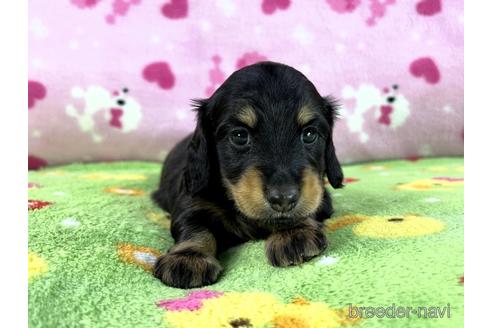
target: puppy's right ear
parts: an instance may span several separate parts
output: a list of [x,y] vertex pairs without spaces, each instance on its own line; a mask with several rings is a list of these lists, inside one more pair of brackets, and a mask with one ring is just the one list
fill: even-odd
[[207,106],[207,100],[195,100],[193,101],[197,114],[197,124],[194,132],[188,146],[187,162],[184,171],[184,182],[186,190],[193,195],[204,189],[208,184],[209,181],[210,159],[209,143],[207,134],[208,124],[206,116]]
[[333,188],[343,188],[343,183],[344,177],[343,172],[336,155],[335,148],[333,142],[333,130],[337,113],[337,104],[335,99],[329,96],[324,98],[324,112],[330,126],[330,134],[327,140],[326,148],[325,152],[326,174],[329,182]]

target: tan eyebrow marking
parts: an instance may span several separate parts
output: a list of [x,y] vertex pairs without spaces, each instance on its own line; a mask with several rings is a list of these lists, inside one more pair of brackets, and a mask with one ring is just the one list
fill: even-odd
[[302,126],[306,125],[308,123],[314,118],[315,118],[317,114],[309,107],[307,106],[303,106],[300,110],[297,116],[297,120],[299,125]]
[[239,111],[237,115],[237,119],[251,128],[255,128],[257,121],[257,117],[255,112],[252,107],[248,106],[245,106]]

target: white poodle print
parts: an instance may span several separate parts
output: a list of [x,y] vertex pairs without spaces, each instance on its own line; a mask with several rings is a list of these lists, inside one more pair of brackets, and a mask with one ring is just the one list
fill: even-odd
[[[90,86],[85,90],[77,86],[72,88],[71,92],[72,98],[81,99],[85,102],[85,107],[80,111],[74,105],[70,104],[66,106],[66,111],[67,115],[76,119],[81,130],[82,131],[91,135],[94,142],[99,143],[103,140],[103,136],[98,131],[109,126],[112,130],[127,133],[137,129],[142,118],[141,107],[139,103],[132,97],[128,95],[129,91],[126,87],[119,91],[111,92],[104,88],[99,86]],[[95,119],[96,115],[102,114],[104,118],[105,126],[99,126]]]
[[356,89],[349,85],[345,86],[342,91],[343,105],[340,110],[340,114],[345,120],[350,132],[358,134],[361,142],[366,143],[369,139],[369,135],[364,129],[364,124],[366,119],[365,114],[373,111],[375,121],[382,125],[392,129],[396,129],[404,124],[410,114],[410,105],[408,100],[398,92],[398,85],[394,85],[390,88],[386,88],[381,89],[371,84],[362,84]]

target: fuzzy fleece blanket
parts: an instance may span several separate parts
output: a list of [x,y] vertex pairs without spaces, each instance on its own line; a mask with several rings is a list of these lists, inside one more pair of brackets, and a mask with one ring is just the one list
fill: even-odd
[[52,164],[107,160],[161,160],[175,143],[194,128],[194,115],[190,108],[190,98],[207,98],[235,70],[258,61],[269,60],[285,63],[303,72],[316,86],[322,95],[332,94],[342,105],[341,116],[334,137],[339,159],[344,163],[395,158],[463,155],[463,0],[208,0],[63,0],[53,1],[29,0],[29,155],[31,168]]
[[462,327],[464,310],[463,217],[463,158],[442,158],[413,161],[387,161],[345,166],[346,188],[332,192],[336,214],[325,225],[330,246],[322,255],[300,266],[287,268],[274,268],[266,262],[262,241],[251,242],[229,250],[219,257],[226,271],[216,284],[201,289],[183,290],[166,287],[149,272],[156,257],[171,245],[168,216],[152,204],[148,194],[157,186],[160,164],[144,162],[120,162],[93,164],[73,164],[29,173],[29,327],[137,327],[210,328],[221,327],[320,328],[348,326],[377,327]]

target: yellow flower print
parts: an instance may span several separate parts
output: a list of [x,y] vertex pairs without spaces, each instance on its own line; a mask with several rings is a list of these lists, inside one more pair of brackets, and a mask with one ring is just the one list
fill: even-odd
[[45,176],[62,176],[66,175],[66,172],[62,170],[48,170],[50,171],[41,172],[38,174]]
[[48,271],[48,265],[46,261],[44,259],[37,255],[33,252],[28,252],[28,281],[31,282],[35,277],[39,276]]
[[390,168],[386,165],[366,165],[362,167],[362,168],[367,171],[385,171],[389,169]]
[[353,225],[353,232],[357,235],[365,237],[378,238],[394,238],[413,237],[437,233],[443,230],[445,227],[444,223],[437,219],[415,215],[389,216],[376,216],[354,215],[346,215],[328,221],[327,226],[327,231],[334,231],[340,229],[349,225]]
[[[201,305],[190,310],[184,304],[179,307],[169,302],[164,306],[167,310],[165,318],[172,328],[186,328],[190,327],[199,328],[240,327],[261,327],[290,328],[294,327],[303,328],[325,328],[345,326],[357,322],[348,318],[348,311],[341,309],[332,309],[327,304],[318,302],[310,302],[296,297],[292,303],[287,304],[283,303],[272,294],[264,292],[247,292],[243,293],[233,292],[227,292],[213,297],[200,299]],[[183,298],[182,303],[191,302],[195,305],[196,300]]]
[[452,190],[459,187],[463,186],[464,180],[461,178],[437,177],[438,178],[416,180],[412,182],[402,184],[398,184],[396,187],[397,190],[422,191],[427,191],[427,190],[431,191],[436,190]]
[[103,190],[109,193],[112,193],[122,195],[134,196],[138,196],[145,195],[145,192],[139,189],[133,189],[117,187],[110,187]]

